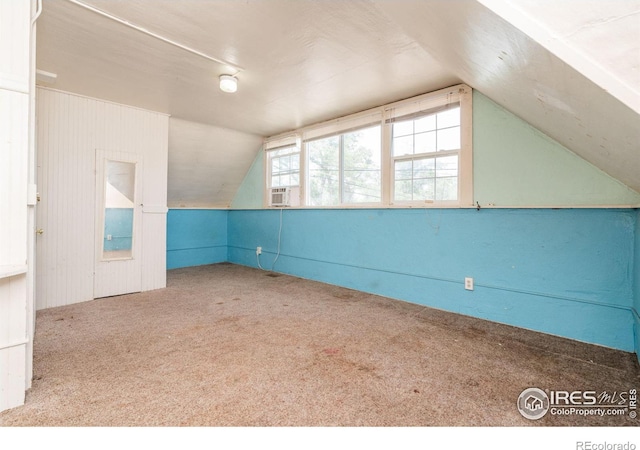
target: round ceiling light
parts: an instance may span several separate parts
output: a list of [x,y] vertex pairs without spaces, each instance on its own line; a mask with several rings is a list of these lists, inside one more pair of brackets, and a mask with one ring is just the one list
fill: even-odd
[[220,89],[224,92],[233,93],[237,91],[237,81],[238,81],[236,77],[231,75],[221,75],[219,78],[220,81],[219,84]]

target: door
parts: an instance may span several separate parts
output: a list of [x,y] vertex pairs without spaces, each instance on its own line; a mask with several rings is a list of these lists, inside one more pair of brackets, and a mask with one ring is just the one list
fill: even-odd
[[94,298],[98,298],[142,291],[142,286],[142,210],[141,197],[142,156],[124,152],[97,150],[96,155],[95,249]]

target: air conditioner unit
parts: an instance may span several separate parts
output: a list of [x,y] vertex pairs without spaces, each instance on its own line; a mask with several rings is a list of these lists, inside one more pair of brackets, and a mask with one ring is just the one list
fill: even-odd
[[270,206],[277,207],[283,207],[290,206],[290,187],[279,187],[277,188],[271,188],[270,193]]

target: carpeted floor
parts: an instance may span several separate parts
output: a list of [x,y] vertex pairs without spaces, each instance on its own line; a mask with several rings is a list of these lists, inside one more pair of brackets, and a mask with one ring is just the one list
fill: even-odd
[[522,417],[515,404],[524,388],[621,392],[640,387],[640,373],[635,355],[483,321],[324,284],[228,264],[221,264],[168,271],[167,289],[104,299],[41,311],[37,315],[33,388],[28,393],[25,406],[0,413],[0,426],[504,426],[638,426],[640,422],[627,416],[560,416],[548,414],[536,422]]

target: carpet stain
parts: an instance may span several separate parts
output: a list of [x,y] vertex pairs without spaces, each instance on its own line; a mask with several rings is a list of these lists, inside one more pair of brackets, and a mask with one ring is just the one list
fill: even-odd
[[340,349],[336,348],[325,348],[322,352],[328,355],[335,355],[340,353]]

